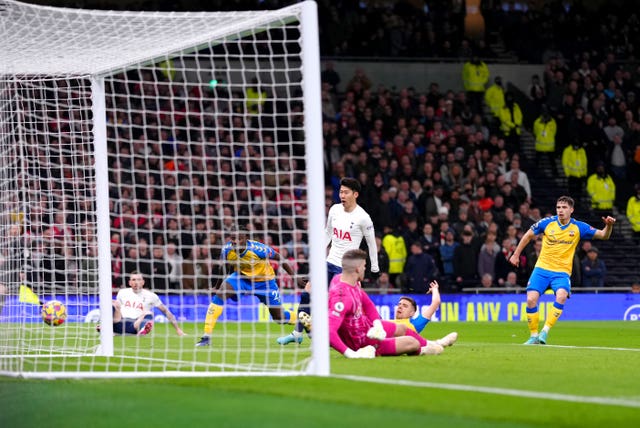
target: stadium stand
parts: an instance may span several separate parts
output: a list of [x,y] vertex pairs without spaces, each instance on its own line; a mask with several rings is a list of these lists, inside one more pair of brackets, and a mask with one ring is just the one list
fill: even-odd
[[[618,192],[613,212],[618,221],[611,240],[597,244],[607,268],[606,287],[627,287],[636,279],[640,256],[624,211],[634,183],[640,181],[640,166],[633,157],[640,146],[639,106],[640,74],[632,47],[639,42],[640,24],[636,15],[622,16],[604,3],[594,11],[566,2],[548,2],[538,9],[523,1],[491,2],[492,8],[483,10],[490,30],[484,39],[471,41],[464,38],[462,2],[433,1],[421,9],[412,8],[409,2],[398,2],[392,9],[383,2],[342,2],[320,1],[322,55],[335,61],[345,57],[424,58],[461,63],[473,53],[489,61],[545,63],[545,72],[541,83],[545,94],[534,100],[527,88],[507,88],[523,112],[523,131],[514,142],[505,136],[488,113],[475,118],[464,93],[445,89],[420,94],[398,82],[395,91],[368,80],[366,70],[359,70],[352,76],[337,76],[343,84],[336,88],[328,79],[323,86],[323,101],[327,205],[336,200],[336,185],[343,176],[359,177],[362,183],[361,205],[372,215],[378,233],[403,235],[407,249],[417,240],[436,261],[444,292],[481,284],[477,274],[463,277],[457,272],[447,272],[447,232],[452,232],[458,246],[466,227],[473,235],[472,244],[477,254],[489,232],[496,232],[499,249],[496,259],[507,258],[525,229],[553,209],[556,197],[567,191],[567,180],[563,173],[554,176],[552,167],[545,158],[536,165],[531,127],[542,103],[546,104],[559,124],[555,169],[562,171],[558,154],[576,137],[584,145],[589,157],[589,175],[595,168],[596,159],[605,159],[610,171],[613,147],[604,129],[610,117],[615,117],[623,132],[624,175],[616,177]],[[145,240],[153,245],[166,245],[173,230],[192,246],[181,246],[185,272],[204,271],[214,276],[212,261],[224,236],[208,236],[195,229],[201,223],[197,213],[186,211],[180,214],[180,223],[153,232]],[[112,218],[114,270],[124,269],[132,257],[122,252],[144,237],[132,238],[126,222],[145,221],[153,216],[152,208],[166,213],[171,203],[162,207],[138,193],[139,207],[120,206]],[[179,10],[192,2],[143,1],[126,3],[102,1],[99,7],[120,9],[138,7],[161,10]],[[601,228],[600,215],[592,210],[587,193],[579,198],[575,217]],[[523,286],[535,260],[533,244],[523,257],[523,268],[517,271],[518,286]],[[212,1],[201,6],[209,10],[240,9],[243,2]],[[116,157],[134,164],[139,147],[128,147]],[[58,260],[40,268],[53,283],[56,270],[62,266]],[[495,271],[494,287],[504,284],[509,268]],[[262,7],[283,7],[291,1],[260,1]],[[401,291],[406,280],[400,274],[396,283],[384,291]],[[179,286],[205,289],[208,281],[190,281]],[[135,189],[137,177],[120,177]],[[514,159],[519,161],[519,174],[510,173]],[[422,233],[428,223],[434,231],[431,237]],[[79,4],[96,7],[96,3],[75,1]],[[176,148],[189,156],[188,146]],[[201,252],[202,245],[211,246],[210,251]],[[246,2],[245,8],[255,7],[255,2]],[[366,286],[375,289],[377,284],[371,281]],[[284,248],[287,242],[273,242]],[[592,125],[584,116],[592,116]]]

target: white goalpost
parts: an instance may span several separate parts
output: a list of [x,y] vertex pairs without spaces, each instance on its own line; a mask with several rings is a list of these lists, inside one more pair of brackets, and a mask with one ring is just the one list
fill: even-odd
[[[297,273],[293,279],[273,260],[284,309],[297,313],[296,277],[309,277],[312,283],[326,284],[324,226],[325,218],[319,51],[316,3],[308,1],[273,11],[184,13],[94,11],[35,6],[9,0],[0,1],[0,361],[0,375],[32,377],[138,377],[184,376],[329,375],[326,286],[312,289],[314,321],[313,342],[307,336],[301,344],[282,346],[275,339],[289,333],[294,326],[273,322],[267,307],[251,294],[227,301],[213,332],[210,347],[194,347],[204,329],[204,321],[216,281],[225,274],[219,252],[238,226],[248,227],[251,239],[270,245],[284,256]],[[179,337],[164,313],[156,309],[154,326],[147,336],[112,334],[112,300],[134,271],[142,272],[146,287],[157,294],[187,334]],[[54,327],[41,322],[41,304],[55,299],[62,302],[67,312],[66,322]]]

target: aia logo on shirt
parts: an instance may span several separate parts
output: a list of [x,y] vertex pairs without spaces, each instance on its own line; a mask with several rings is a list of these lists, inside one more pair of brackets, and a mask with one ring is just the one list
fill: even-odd
[[124,307],[130,307],[135,309],[142,310],[144,309],[142,303],[137,302],[133,301],[125,301]]
[[333,228],[333,236],[336,238],[341,240],[352,241],[352,239],[351,235],[349,231],[343,231],[339,229],[335,228]]

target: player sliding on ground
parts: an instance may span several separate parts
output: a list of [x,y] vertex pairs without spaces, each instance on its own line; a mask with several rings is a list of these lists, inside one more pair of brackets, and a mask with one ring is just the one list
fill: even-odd
[[[583,222],[575,220],[571,216],[574,210],[574,200],[568,196],[562,196],[557,199],[556,208],[557,215],[541,219],[536,223],[524,234],[509,261],[513,266],[518,266],[520,255],[528,243],[538,235],[543,233],[542,246],[540,254],[527,286],[527,321],[530,332],[530,338],[524,343],[528,345],[546,344],[548,333],[561,315],[566,301],[570,294],[571,288],[570,279],[576,247],[581,239],[598,239],[605,240],[609,239],[616,219],[610,216],[601,217],[605,224],[604,229],[597,229]],[[553,289],[556,298],[551,312],[547,314],[546,323],[539,334],[539,320],[538,303],[539,297],[549,288]]]
[[[430,305],[422,308],[421,312],[416,315],[417,310],[417,306],[416,302],[413,298],[406,296],[401,297],[396,307],[394,322],[398,324],[397,334],[401,335],[405,334],[406,329],[411,329],[420,334],[431,320],[441,303],[441,297],[439,291],[439,286],[438,282],[434,280],[429,285],[429,290],[426,294],[432,294],[432,300]],[[452,346],[456,341],[458,337],[457,332],[452,332],[442,338],[434,341],[442,346]]]
[[364,251],[358,249],[346,251],[342,259],[342,273],[335,276],[332,281],[329,291],[329,332],[330,346],[348,358],[373,358],[377,356],[440,354],[444,348],[433,341],[427,341],[411,329],[405,329],[405,335],[398,335],[397,331],[400,326],[394,322],[382,321],[372,301],[359,284],[364,277],[367,255]]
[[[222,249],[221,258],[225,263],[226,271],[234,271],[215,286],[216,294],[213,296],[206,315],[203,335],[196,346],[210,346],[211,336],[218,318],[222,315],[224,302],[229,298],[236,300],[242,294],[252,294],[257,297],[262,304],[266,305],[274,321],[281,323],[295,324],[296,320],[295,314],[282,308],[282,303],[278,286],[276,282],[274,270],[269,261],[274,260],[278,262],[289,275],[294,276],[294,271],[286,260],[281,255],[268,245],[248,239],[248,231],[241,226]],[[298,278],[298,286],[304,286],[303,278]]]
[[[118,291],[116,299],[112,301],[113,311],[113,334],[135,334],[140,336],[149,334],[153,327],[153,308],[156,307],[165,314],[166,318],[173,326],[179,336],[186,335],[179,326],[175,317],[167,307],[162,302],[156,293],[143,288],[145,281],[141,273],[137,271],[133,271],[130,275],[129,283],[129,288],[122,289]],[[96,330],[100,331],[100,325],[98,325]]]

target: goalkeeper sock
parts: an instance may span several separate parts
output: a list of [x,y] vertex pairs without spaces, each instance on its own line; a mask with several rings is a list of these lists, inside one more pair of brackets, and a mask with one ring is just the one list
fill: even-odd
[[538,337],[539,317],[538,307],[537,306],[533,308],[526,307],[527,320],[528,326],[532,337]]
[[210,336],[212,333],[218,319],[222,313],[224,308],[221,304],[217,304],[216,300],[221,301],[217,296],[214,296],[211,303],[208,308],[205,320],[204,331],[204,336]]
[[548,332],[551,327],[553,327],[561,315],[563,311],[564,305],[557,302],[554,302],[553,306],[553,310],[547,315],[545,324],[543,330]]

